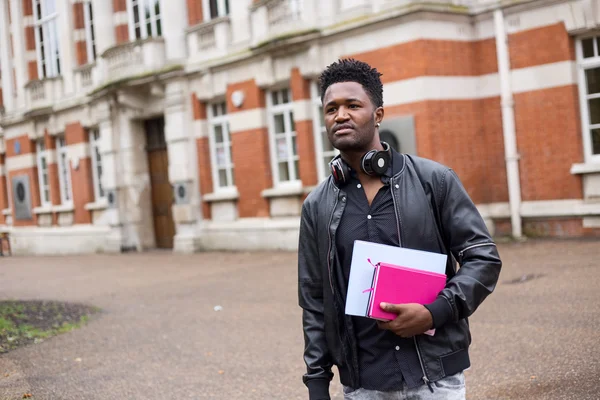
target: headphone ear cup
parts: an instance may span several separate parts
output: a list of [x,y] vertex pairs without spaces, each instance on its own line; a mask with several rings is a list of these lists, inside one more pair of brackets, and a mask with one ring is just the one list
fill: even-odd
[[330,163],[331,173],[335,182],[339,184],[345,184],[349,176],[349,171],[347,167],[344,162],[340,158],[336,158]]
[[371,158],[371,168],[375,174],[379,175],[383,175],[387,171],[390,161],[389,151],[379,151]]

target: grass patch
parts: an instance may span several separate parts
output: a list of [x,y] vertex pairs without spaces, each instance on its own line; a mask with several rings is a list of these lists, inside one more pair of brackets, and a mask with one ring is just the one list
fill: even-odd
[[90,316],[99,311],[99,308],[78,304],[44,301],[0,301],[0,353],[5,353],[16,348],[33,343],[38,343],[50,337],[70,331],[80,327],[88,321]]

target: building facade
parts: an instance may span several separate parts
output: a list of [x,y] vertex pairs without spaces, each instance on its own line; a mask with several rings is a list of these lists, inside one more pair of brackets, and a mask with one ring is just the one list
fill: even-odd
[[385,117],[380,131],[400,151],[433,159],[454,168],[495,235],[572,236],[600,236],[600,0],[545,0],[501,2],[481,0],[429,1],[383,0],[0,0],[0,231],[9,233],[13,252],[23,254],[52,254],[140,250],[159,247],[187,253],[206,249],[296,249],[301,203],[309,191],[329,174],[327,163],[335,154],[325,136],[316,79],[324,67],[341,57],[352,57],[368,62],[383,72]]

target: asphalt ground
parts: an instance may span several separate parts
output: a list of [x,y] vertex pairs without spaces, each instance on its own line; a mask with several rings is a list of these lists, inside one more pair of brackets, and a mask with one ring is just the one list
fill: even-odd
[[[62,257],[0,257],[0,299],[38,299],[77,302],[98,306],[103,310],[83,328],[0,356],[0,400],[22,399],[24,393],[31,393],[34,400],[161,399],[308,399],[307,392],[300,379],[304,371],[301,311],[297,304],[296,253],[205,253],[190,255],[151,252],[139,254]],[[600,399],[600,241],[569,241],[534,241],[498,245],[504,265],[497,288],[470,320],[473,337],[471,351],[472,367],[467,373],[467,399]],[[335,376],[331,391],[333,399],[341,399],[341,388]]]

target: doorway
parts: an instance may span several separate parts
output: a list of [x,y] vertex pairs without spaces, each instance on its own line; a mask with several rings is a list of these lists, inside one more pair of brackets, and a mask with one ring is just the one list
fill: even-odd
[[164,117],[160,117],[144,121],[144,127],[146,134],[146,148],[148,160],[151,189],[152,212],[156,246],[157,248],[172,249],[173,247],[175,232],[175,226],[172,213],[173,197],[173,193],[168,174],[168,155],[164,132]]

